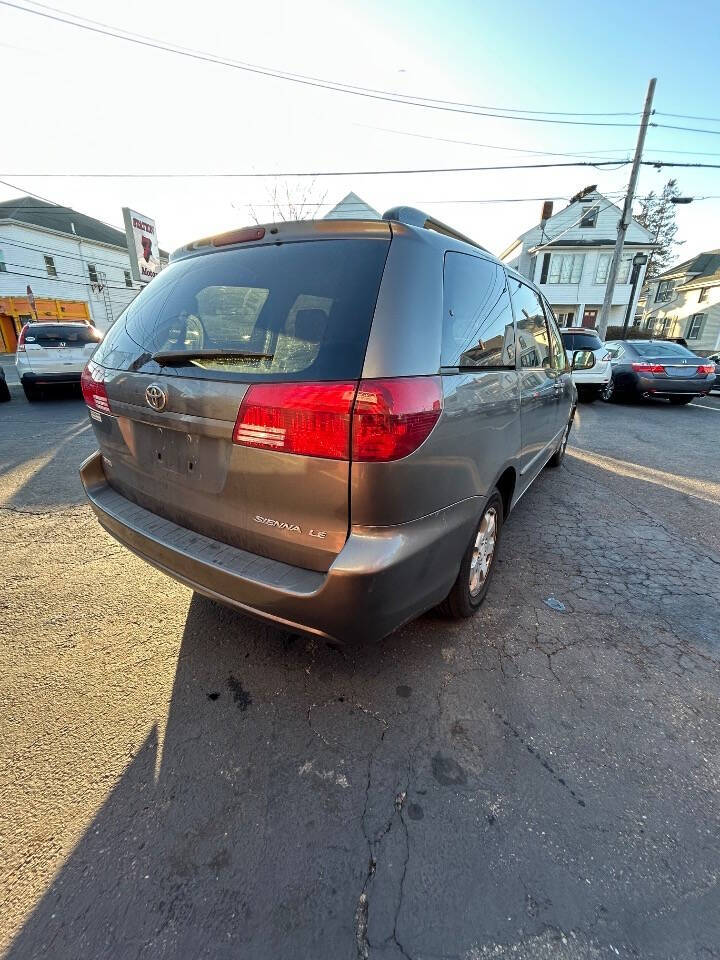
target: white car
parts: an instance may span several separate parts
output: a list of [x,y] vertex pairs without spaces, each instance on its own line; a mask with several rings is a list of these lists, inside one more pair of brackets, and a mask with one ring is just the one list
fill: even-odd
[[79,384],[82,371],[102,338],[102,333],[94,327],[81,322],[38,322],[26,324],[21,331],[17,344],[16,361],[17,372],[27,399],[31,402],[37,399],[40,392],[48,386],[63,384]]
[[574,370],[572,376],[578,391],[578,400],[585,402],[592,402],[598,398],[612,377],[611,356],[607,348],[594,328],[572,327],[559,328],[568,358],[572,356],[574,350],[592,350],[596,361],[595,366],[587,370]]

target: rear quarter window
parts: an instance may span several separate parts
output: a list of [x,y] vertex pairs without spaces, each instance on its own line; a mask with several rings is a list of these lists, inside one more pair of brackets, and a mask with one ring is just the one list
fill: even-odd
[[515,349],[513,317],[503,269],[492,261],[461,253],[449,252],[445,254],[443,297],[443,321],[441,363],[443,367],[515,367]]
[[[215,251],[172,263],[141,292],[114,325],[94,359],[113,368],[155,371],[154,353],[188,354],[162,369],[186,376],[239,376],[245,379],[343,380],[359,378],[390,241],[385,239],[366,238],[301,241]],[[226,354],[211,356],[213,349]]]

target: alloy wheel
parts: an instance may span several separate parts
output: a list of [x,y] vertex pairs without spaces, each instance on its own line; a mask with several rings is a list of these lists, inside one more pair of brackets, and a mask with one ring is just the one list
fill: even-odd
[[489,507],[482,518],[474,544],[469,576],[469,588],[471,596],[476,596],[480,592],[488,577],[493,559],[497,540],[497,510],[493,507]]

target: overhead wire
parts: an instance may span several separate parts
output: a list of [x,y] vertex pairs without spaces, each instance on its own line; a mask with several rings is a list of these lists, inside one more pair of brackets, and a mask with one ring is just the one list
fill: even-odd
[[637,123],[560,119],[555,115],[570,116],[638,116],[638,112],[605,113],[591,114],[560,111],[533,111],[545,116],[530,115],[530,111],[520,112],[520,108],[486,108],[480,105],[464,105],[451,101],[436,101],[429,98],[415,97],[397,92],[375,90],[329,80],[281,71],[224,57],[211,53],[164,42],[157,38],[128,31],[118,27],[75,15],[61,9],[38,3],[37,9],[7,0],[0,0],[0,4],[10,8],[98,34],[193,59],[308,86],[361,97],[435,110],[529,122],[592,126],[637,127]]
[[[65,172],[61,173],[33,172],[3,174],[3,176],[24,177],[36,179],[196,179],[304,178],[351,176],[377,176],[443,173],[462,173],[571,168],[575,167],[620,169],[632,162],[628,160],[571,161],[548,163],[491,165],[363,170],[289,171],[249,172],[245,171],[179,172],[133,172],[129,173],[111,172]],[[652,158],[640,161],[641,165],[659,169],[664,168],[720,169],[720,164],[710,163],[670,161]]]

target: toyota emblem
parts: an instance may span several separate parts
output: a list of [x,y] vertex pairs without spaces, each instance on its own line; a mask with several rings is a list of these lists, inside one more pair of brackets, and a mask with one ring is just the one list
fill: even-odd
[[163,389],[156,384],[151,384],[146,388],[145,397],[147,404],[156,411],[160,411],[164,409],[167,401],[167,395]]

